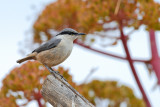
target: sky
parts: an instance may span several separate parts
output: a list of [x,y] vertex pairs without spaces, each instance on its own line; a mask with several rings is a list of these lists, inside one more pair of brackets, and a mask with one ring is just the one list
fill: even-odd
[[[44,8],[48,4],[54,0],[32,0],[34,1],[28,0],[13,0],[15,1],[9,0],[1,0],[0,7],[0,51],[1,49],[0,56],[0,66],[1,70],[0,75],[0,86],[2,86],[1,82],[9,72],[11,70],[15,67],[20,66],[16,62],[16,60],[23,57],[19,52],[20,47],[20,43],[23,42],[26,37],[26,32],[30,31],[35,20],[36,20],[37,16]],[[134,78],[131,72],[128,62],[110,57],[106,56],[100,55],[96,53],[75,45],[71,54],[69,58],[60,65],[67,69],[69,69],[74,81],[79,84],[83,82],[86,77],[93,68],[97,68],[96,72],[89,77],[87,82],[88,82],[94,79],[105,80],[117,80],[121,84],[127,85],[133,89],[137,97],[141,97],[141,94],[138,88]],[[148,34],[144,29],[144,25],[138,31],[134,32],[131,36],[128,44],[132,58],[150,59],[149,41]],[[141,82],[153,107],[160,107],[160,103],[159,99],[160,95],[160,90],[157,88],[153,89],[157,81],[154,74],[150,75],[145,67],[143,63],[135,63],[135,67]],[[111,47],[107,47],[106,50],[107,51],[125,56],[124,50],[123,49],[122,44],[119,40],[118,45]],[[160,40],[159,35],[160,37],[160,32],[156,32],[157,44],[160,51]],[[27,107],[31,107],[37,105],[35,102],[31,102]],[[129,29],[125,29],[126,33]]]

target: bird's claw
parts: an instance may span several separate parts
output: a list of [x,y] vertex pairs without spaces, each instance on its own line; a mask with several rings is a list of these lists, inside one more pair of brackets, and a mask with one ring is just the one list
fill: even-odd
[[51,68],[46,65],[45,66],[49,71],[49,72],[55,76],[56,78],[55,74],[59,75],[61,78],[62,79],[63,78],[67,83],[67,80],[57,71],[55,71]]
[[64,79],[67,83],[67,81],[58,71],[54,71],[55,73],[61,77],[61,79]]
[[[58,71],[56,72],[61,77],[61,79],[64,79],[67,82],[67,80]],[[58,72],[58,73],[57,72]]]

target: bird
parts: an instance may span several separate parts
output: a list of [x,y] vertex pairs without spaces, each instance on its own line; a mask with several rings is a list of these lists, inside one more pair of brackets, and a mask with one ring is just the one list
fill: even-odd
[[61,63],[67,59],[71,53],[72,52],[73,44],[74,40],[78,38],[78,37],[82,35],[87,35],[84,33],[80,33],[73,29],[69,28],[66,28],[61,31],[55,36],[51,39],[34,50],[30,54],[25,57],[21,59],[17,60],[17,63],[21,63],[28,60],[36,60],[43,64],[51,73],[58,73],[51,68],[51,67],[55,66]]

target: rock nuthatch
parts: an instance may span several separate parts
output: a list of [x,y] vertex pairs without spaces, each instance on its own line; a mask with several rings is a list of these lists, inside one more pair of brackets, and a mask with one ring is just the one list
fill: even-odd
[[30,54],[26,57],[21,59],[17,60],[17,63],[21,63],[27,60],[29,60],[33,59],[38,61],[44,65],[51,73],[51,71],[55,73],[57,72],[53,71],[51,67],[54,66],[55,66],[61,63],[65,60],[67,59],[70,54],[72,50],[73,46],[73,42],[77,37],[81,35],[86,35],[83,33],[79,33],[76,31],[70,28],[66,28],[61,31],[54,37],[50,40],[42,45],[38,48],[36,49]]

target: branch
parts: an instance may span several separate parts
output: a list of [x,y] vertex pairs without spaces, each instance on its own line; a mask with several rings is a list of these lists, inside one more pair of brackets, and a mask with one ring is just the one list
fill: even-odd
[[40,99],[37,99],[37,100],[39,107],[43,107],[43,105],[41,103]]
[[47,77],[44,82],[42,88],[42,92],[41,90],[42,95],[52,106],[57,107],[95,107],[90,103],[71,86],[62,78],[58,75],[57,74],[53,74],[48,76]]
[[37,102],[39,106],[39,107],[43,107],[43,103],[42,105],[41,101],[42,96],[39,90],[38,92],[34,92],[34,97]]
[[157,77],[158,83],[159,85],[160,83],[160,69],[159,64],[160,66],[160,61],[158,52],[156,43],[155,34],[154,30],[150,30],[149,32],[151,47],[151,51],[152,57],[151,62],[150,62],[154,70]]
[[120,29],[121,39],[125,50],[128,61],[131,68],[133,74],[137,83],[140,90],[146,103],[146,105],[147,107],[151,107],[150,103],[143,88],[137,74],[133,64],[133,61],[130,55],[129,51],[125,37],[124,33],[123,32],[123,28],[122,30],[123,27],[121,21],[120,24]]
[[[120,59],[124,60],[128,60],[126,59],[128,58],[120,56],[112,54],[107,52],[101,51],[86,45],[83,43],[76,40],[74,43],[84,48],[86,48],[95,52],[105,55],[109,56]],[[151,60],[145,60],[133,59],[134,62],[141,62],[146,63],[150,61]]]

